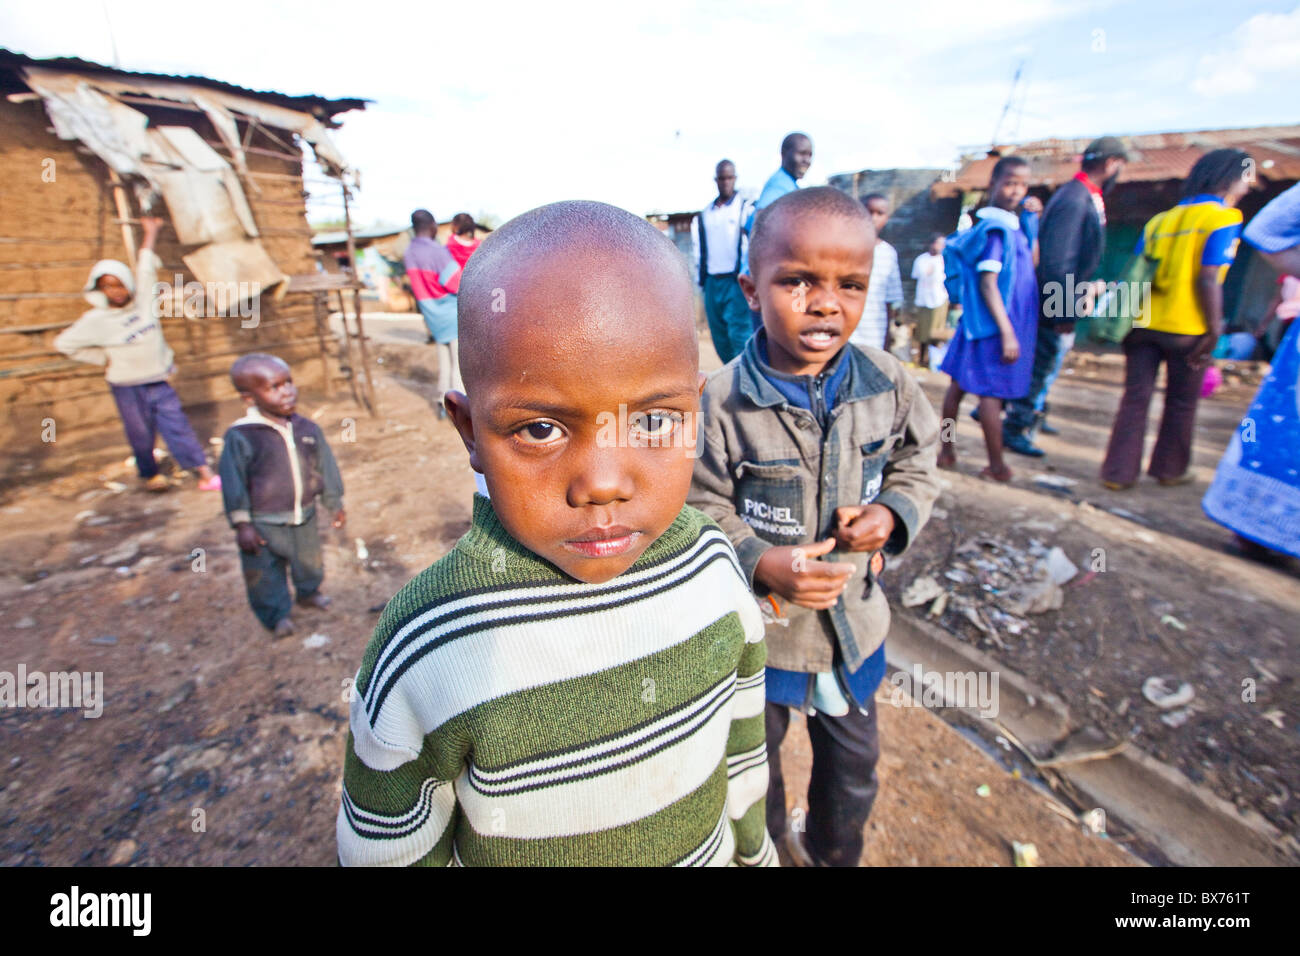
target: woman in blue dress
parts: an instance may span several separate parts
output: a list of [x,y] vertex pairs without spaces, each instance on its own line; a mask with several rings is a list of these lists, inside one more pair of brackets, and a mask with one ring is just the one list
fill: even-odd
[[954,427],[962,398],[968,392],[979,396],[979,417],[990,462],[980,475],[1004,483],[1013,477],[1002,456],[1001,402],[1026,396],[1029,390],[1039,315],[1038,290],[1031,245],[1021,228],[1017,211],[1028,190],[1029,168],[1025,159],[1007,155],[995,164],[989,189],[990,205],[976,212],[976,226],[949,239],[949,244],[961,266],[963,315],[940,369],[953,379],[943,401],[944,426],[938,465],[952,470],[956,463],[956,439]]
[[1207,516],[1238,534],[1247,553],[1267,558],[1263,549],[1300,558],[1300,322],[1293,321],[1275,356],[1272,367],[1224,455],[1202,503]]

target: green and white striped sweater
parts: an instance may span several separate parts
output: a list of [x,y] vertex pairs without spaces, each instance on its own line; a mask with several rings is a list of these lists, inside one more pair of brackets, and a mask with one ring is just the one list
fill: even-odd
[[775,865],[775,853],[763,820],[768,775],[764,731],[764,625],[728,539],[708,517],[688,506],[627,572],[601,585],[574,582],[507,534],[487,499],[475,495],[472,527],[451,552],[404,586],[385,609],[356,677],[337,833],[339,861],[346,865]]

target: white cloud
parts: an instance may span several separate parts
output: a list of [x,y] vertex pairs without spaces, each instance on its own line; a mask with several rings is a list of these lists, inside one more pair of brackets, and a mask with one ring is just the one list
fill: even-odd
[[1294,83],[1300,79],[1300,6],[1289,13],[1264,13],[1253,16],[1240,25],[1227,40],[1227,49],[1200,57],[1192,87],[1195,92],[1208,96],[1224,96],[1254,92],[1263,83]]

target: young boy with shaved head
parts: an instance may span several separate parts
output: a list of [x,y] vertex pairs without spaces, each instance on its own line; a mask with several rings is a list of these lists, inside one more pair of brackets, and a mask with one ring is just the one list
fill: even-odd
[[[938,491],[935,461],[939,422],[928,400],[898,360],[880,349],[849,344],[863,312],[873,268],[874,233],[867,209],[837,189],[815,188],[788,193],[759,214],[749,249],[750,273],[739,280],[752,308],[761,310],[763,326],[749,341],[739,360],[713,374],[703,389],[700,446],[690,501],[725,529],[768,620],[767,729],[771,783],[767,811],[768,829],[797,864],[856,866],[863,850],[863,829],[876,794],[875,766],[879,755],[874,695],[885,669],[884,641],[891,613],[879,582],[886,556],[901,553],[925,524]],[[788,826],[779,751],[793,707],[807,714],[813,757],[806,829]]]
[[531,211],[497,229],[468,262],[460,289],[460,335],[465,393],[449,392],[445,405],[490,496],[475,495],[471,528],[450,553],[408,583],[389,603],[363,658],[356,680],[336,837],[342,864],[446,865],[762,865],[776,862],[762,817],[767,775],[763,729],[764,645],[762,619],[727,538],[713,522],[684,503],[691,481],[700,385],[692,283],[685,263],[670,242],[642,218],[600,203],[562,202]]
[[319,591],[324,574],[318,527],[314,514],[317,496],[331,513],[335,529],[346,521],[342,503],[343,485],[336,461],[321,429],[309,419],[296,414],[297,391],[288,365],[277,357],[260,352],[239,357],[231,366],[231,380],[247,406],[245,414],[226,433],[219,466],[226,515],[236,534],[249,601],[259,621],[278,638],[294,633],[285,568],[293,578],[298,604],[324,610],[332,601]]

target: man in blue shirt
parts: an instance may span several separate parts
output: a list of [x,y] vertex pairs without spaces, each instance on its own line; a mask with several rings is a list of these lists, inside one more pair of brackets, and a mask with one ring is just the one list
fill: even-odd
[[[755,219],[758,212],[782,196],[799,188],[798,180],[803,178],[811,164],[813,155],[813,145],[809,136],[801,132],[791,132],[783,140],[781,146],[782,166],[769,177],[745,225],[746,234],[752,237]],[[762,324],[760,311],[751,310],[752,327],[757,330]],[[745,262],[740,274],[749,275],[748,262]]]
[[[767,181],[755,205],[755,213],[769,205],[783,195],[799,188],[798,182],[806,173],[812,162],[813,146],[810,137],[800,132],[792,132],[783,139],[781,146],[782,165]],[[745,230],[752,234],[753,214]]]

